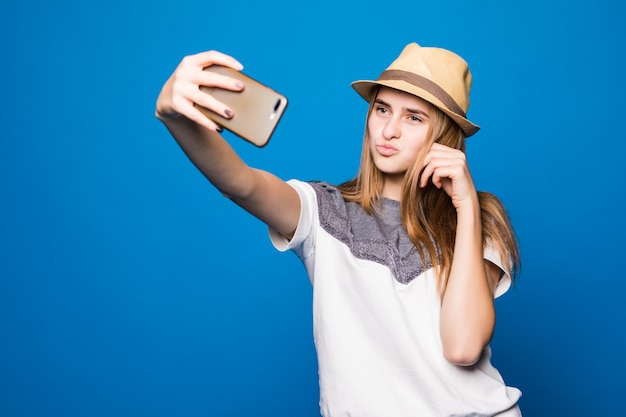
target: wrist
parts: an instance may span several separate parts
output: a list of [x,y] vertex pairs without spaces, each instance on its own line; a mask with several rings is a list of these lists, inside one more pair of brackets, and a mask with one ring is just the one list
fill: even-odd
[[476,214],[480,215],[480,206],[477,194],[474,194],[470,197],[466,198],[466,199],[456,203],[455,206],[457,212],[457,216],[464,214],[470,215],[471,214]]

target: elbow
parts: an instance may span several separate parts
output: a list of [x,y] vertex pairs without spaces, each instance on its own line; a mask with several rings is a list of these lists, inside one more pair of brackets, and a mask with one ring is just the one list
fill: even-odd
[[489,315],[482,315],[477,319],[466,321],[456,320],[452,321],[442,322],[441,327],[441,342],[443,357],[452,364],[460,366],[471,366],[480,360],[486,347],[490,342],[492,338],[495,325],[495,315],[491,314]]
[[478,362],[482,355],[485,345],[480,343],[464,343],[462,344],[456,344],[453,346],[444,346],[443,353],[444,358],[450,363],[454,365],[468,367],[466,366],[471,366]]

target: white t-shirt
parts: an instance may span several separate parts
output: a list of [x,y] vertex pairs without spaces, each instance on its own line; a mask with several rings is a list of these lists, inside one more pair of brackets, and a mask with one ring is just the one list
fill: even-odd
[[[271,240],[279,251],[292,250],[301,258],[313,286],[314,338],[318,357],[321,414],[326,417],[376,417],[521,416],[516,404],[521,394],[519,390],[505,385],[501,376],[490,362],[491,351],[487,346],[479,362],[469,368],[452,365],[443,356],[439,328],[440,300],[431,263],[422,261],[401,224],[399,202],[385,198],[381,215],[368,216],[358,204],[344,202],[340,192],[328,184],[292,180],[288,183],[297,191],[303,204],[296,232],[290,241],[270,229]],[[507,291],[512,280],[506,270],[496,290],[496,297]],[[499,254],[487,248],[484,257],[502,268]]]

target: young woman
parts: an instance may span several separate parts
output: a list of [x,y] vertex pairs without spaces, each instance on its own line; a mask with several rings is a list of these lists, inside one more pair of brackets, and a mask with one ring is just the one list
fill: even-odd
[[508,290],[519,263],[518,246],[504,207],[494,195],[476,191],[465,156],[465,139],[480,129],[466,118],[472,77],[464,59],[441,48],[428,48],[411,43],[376,81],[357,81],[351,86],[370,103],[359,171],[354,179],[338,186],[320,182],[284,181],[269,173],[247,166],[219,134],[222,129],[197,110],[196,104],[233,118],[233,111],[198,87],[213,86],[236,91],[246,87],[229,78],[203,71],[209,65],[224,65],[241,71],[242,65],[232,57],[213,51],[185,57],[163,88],[157,102],[156,114],[200,171],[223,193],[269,226],[272,241],[280,251],[293,250],[302,260],[313,286],[314,336],[318,357],[321,413],[326,417],[353,416],[366,417],[521,416],[517,403],[521,391],[505,385],[498,371],[491,365],[489,345],[495,325],[494,298]]

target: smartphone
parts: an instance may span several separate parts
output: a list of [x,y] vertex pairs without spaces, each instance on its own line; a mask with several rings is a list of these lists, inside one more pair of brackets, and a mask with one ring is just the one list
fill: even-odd
[[216,123],[245,140],[259,147],[265,146],[268,142],[283,114],[287,106],[288,102],[286,97],[252,78],[240,72],[224,66],[213,65],[203,69],[205,70],[234,78],[242,82],[245,87],[242,91],[231,91],[216,87],[201,86],[201,90],[209,93],[232,109],[234,113],[233,118],[226,118],[206,108],[197,105],[198,109],[209,118]]

